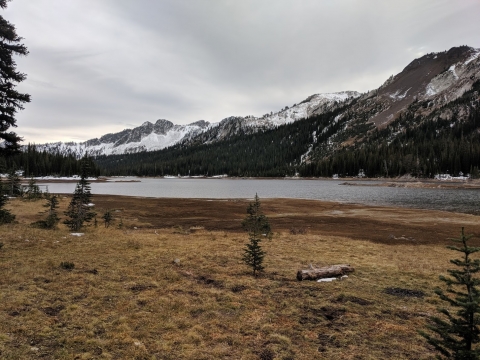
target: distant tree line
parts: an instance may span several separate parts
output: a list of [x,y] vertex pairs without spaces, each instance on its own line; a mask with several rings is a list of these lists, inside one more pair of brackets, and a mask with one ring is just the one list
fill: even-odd
[[[60,176],[69,176],[81,174],[81,164],[80,160],[76,158],[74,154],[63,154],[59,152],[49,152],[45,150],[39,151],[35,145],[29,144],[19,153],[15,155],[0,157],[0,169],[10,169],[23,170],[25,177],[57,175]],[[93,160],[89,157],[89,166],[94,177],[100,175],[100,170]]]

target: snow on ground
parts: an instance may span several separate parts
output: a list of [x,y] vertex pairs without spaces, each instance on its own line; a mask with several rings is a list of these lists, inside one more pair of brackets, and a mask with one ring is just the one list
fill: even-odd
[[480,53],[480,49],[475,49],[471,57],[465,61],[464,65],[468,65],[471,62],[475,60],[479,57]]
[[[51,176],[35,177],[32,179],[39,180],[80,180],[80,176],[78,175],[74,175],[69,177]],[[93,181],[98,179],[94,177],[93,177],[89,177],[88,176],[87,181]]]
[[455,69],[456,65],[454,63],[449,69],[449,71],[451,71],[453,75],[457,80],[458,78],[458,76],[456,72],[455,73]]
[[[426,87],[425,97],[426,96],[428,97],[436,95],[449,88],[453,86],[459,79],[457,72],[457,65],[459,64],[454,64],[445,72],[439,74],[432,79]],[[462,72],[462,69],[459,70]]]
[[426,96],[428,97],[433,96],[437,94],[437,92],[433,84],[431,83],[429,83],[426,88]]
[[335,277],[331,277],[333,278],[323,278],[316,281],[318,282],[331,282],[337,280],[337,278]]
[[395,100],[400,100],[404,99],[407,95],[408,91],[412,88],[410,86],[410,88],[406,90],[403,94],[400,94],[400,90],[397,90],[394,94],[390,94],[389,97]]

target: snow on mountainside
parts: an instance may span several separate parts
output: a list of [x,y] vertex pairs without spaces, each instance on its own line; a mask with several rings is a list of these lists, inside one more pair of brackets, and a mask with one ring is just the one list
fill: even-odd
[[253,116],[241,117],[231,117],[224,119],[219,123],[194,138],[184,142],[185,145],[204,143],[210,143],[224,140],[239,134],[251,134],[261,130],[271,129],[286,124],[331,110],[343,103],[350,101],[360,96],[360,93],[353,91],[345,91],[336,93],[316,94],[311,96],[298,104],[294,104],[290,109],[288,106],[278,112],[274,113],[266,114],[258,118]]
[[[435,119],[452,120],[451,126],[466,120],[470,114],[471,109],[465,104],[446,106],[452,103],[472,88],[476,82],[480,80],[480,50],[466,46],[454,47],[447,51],[428,54],[414,60],[395,76],[391,76],[384,84],[377,89],[361,95],[344,111],[334,119],[343,125],[326,140],[317,141],[315,137],[313,143],[309,144],[311,149],[301,159],[305,162],[311,161],[312,157],[321,158],[328,156],[343,148],[354,146],[361,147],[373,129],[385,129],[403,115],[410,114],[419,123],[426,119]],[[406,125],[402,123],[387,141],[391,142],[397,136],[403,133]],[[331,126],[327,126],[324,130],[328,131]]]
[[421,98],[430,99],[443,92],[444,92],[445,97],[443,98],[444,102],[449,102],[460,96],[471,87],[470,82],[474,80],[475,76],[478,72],[480,49],[475,49],[471,48],[467,55],[467,59],[459,61],[451,65],[447,70],[436,76],[430,81],[426,87],[424,96]]
[[[202,120],[188,125],[176,125],[166,120],[159,120],[153,124],[148,121],[138,127],[107,135],[81,143],[59,143],[39,145],[39,148],[66,153],[70,152],[80,156],[86,153],[96,156],[158,150],[177,144],[186,146],[212,143],[228,139],[236,135],[246,135],[273,128],[341,108],[347,106],[323,131],[328,132],[335,127],[337,133],[329,135],[328,141],[322,145],[316,144],[316,139],[311,145],[313,150],[318,146],[321,150],[322,156],[326,156],[336,149],[362,141],[369,130],[375,127],[381,129],[386,127],[407,111],[414,111],[416,116],[426,116],[436,111],[441,111],[440,118],[449,118],[453,116],[451,110],[441,108],[471,89],[474,83],[480,79],[480,50],[461,45],[442,52],[428,54],[412,61],[398,74],[389,78],[384,84],[377,89],[364,94],[353,91],[313,95],[301,102],[290,107],[258,117],[252,116],[232,116],[213,124]],[[468,115],[467,110],[461,110],[455,115],[457,120]],[[308,160],[307,154],[303,157]]]
[[371,107],[375,112],[368,121],[378,127],[383,127],[394,120],[411,104],[417,101],[429,101],[431,111],[457,98],[470,89],[479,76],[480,65],[479,50],[466,46],[459,46],[443,52],[428,54],[412,61],[403,71],[387,80],[379,89],[361,98],[357,107]]
[[146,122],[140,126],[133,129],[126,129],[118,133],[107,134],[99,138],[92,139],[85,142],[79,143],[70,142],[64,143],[62,142],[37,145],[40,150],[45,150],[53,152],[58,151],[62,153],[73,153],[80,157],[87,153],[93,156],[129,153],[158,150],[171,146],[186,138],[197,135],[206,129],[210,127],[210,123],[202,120],[186,125],[175,125],[168,120],[160,119],[156,123]]
[[273,114],[265,115],[260,118],[253,119],[249,121],[250,126],[263,127],[267,126],[268,127],[283,125],[300,119],[307,118],[315,113],[316,114],[327,110],[336,102],[342,102],[348,99],[360,96],[360,93],[353,91],[343,91],[345,92],[318,94],[312,95],[305,100],[298,104],[293,105],[291,108],[287,108]]
[[337,93],[315,94],[300,103],[288,108],[288,106],[278,112],[267,114],[259,118],[253,116],[241,117],[229,117],[219,122],[214,124],[201,120],[188,125],[175,125],[168,120],[160,119],[154,123],[146,122],[140,126],[133,129],[126,129],[118,133],[112,133],[80,143],[69,142],[65,143],[61,142],[38,145],[39,150],[46,150],[52,152],[73,153],[80,157],[87,153],[94,156],[130,153],[160,150],[181,142],[186,144],[199,142],[206,143],[221,140],[239,133],[252,133],[264,129],[268,129],[308,117],[313,114],[324,112],[341,102],[358,97],[360,94],[354,91],[346,91]]

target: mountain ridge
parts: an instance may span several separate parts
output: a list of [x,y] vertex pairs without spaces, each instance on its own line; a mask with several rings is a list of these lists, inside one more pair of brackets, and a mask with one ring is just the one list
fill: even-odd
[[91,139],[84,142],[58,142],[36,145],[40,151],[45,150],[50,152],[73,153],[80,157],[87,153],[92,156],[132,153],[144,151],[152,151],[164,149],[179,143],[196,143],[203,139],[207,142],[220,141],[239,132],[248,134],[268,129],[302,119],[311,115],[326,111],[340,103],[358,97],[360,93],[353,91],[344,91],[336,93],[315,94],[298,103],[274,113],[266,114],[261,117],[249,116],[230,116],[217,123],[211,123],[202,119],[186,125],[177,125],[167,119],[160,119],[153,123],[146,121],[141,125],[132,129],[125,129],[116,133],[109,133],[97,138]]

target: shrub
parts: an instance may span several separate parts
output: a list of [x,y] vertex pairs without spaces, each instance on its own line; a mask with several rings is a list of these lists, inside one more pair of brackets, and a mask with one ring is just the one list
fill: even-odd
[[69,270],[69,271],[73,270],[75,266],[73,262],[68,262],[68,261],[66,262],[62,262],[60,263],[60,267],[65,270]]
[[107,228],[109,227],[111,222],[112,222],[113,218],[112,212],[110,210],[106,210],[102,217],[104,221],[105,228]]

